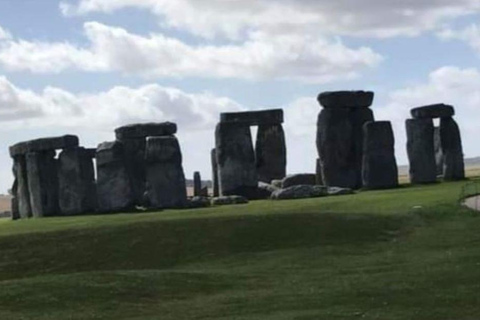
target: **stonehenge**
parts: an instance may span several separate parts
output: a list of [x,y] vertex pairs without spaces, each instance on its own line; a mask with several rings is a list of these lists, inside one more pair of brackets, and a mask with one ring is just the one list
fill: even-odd
[[318,101],[323,108],[318,116],[317,127],[317,137],[316,141],[319,158],[319,165],[321,173],[321,179],[326,186],[331,186],[356,189],[361,188],[363,184],[362,179],[363,145],[363,125],[367,122],[374,120],[374,115],[370,107],[373,101],[374,96],[373,92],[355,91],[341,91],[337,92],[329,92],[321,93],[318,97]]
[[[286,148],[284,131],[282,126],[283,120],[283,110],[279,109],[269,110],[232,113],[221,113],[220,122],[216,127],[215,138],[215,158],[212,163],[214,173],[214,189],[216,184],[215,179],[218,179],[219,196],[239,195],[251,199],[257,198],[258,181],[269,183],[276,179],[283,179],[286,174]],[[258,126],[256,144],[254,149],[251,135],[250,126]]]
[[[410,179],[412,183],[416,184],[437,182],[437,175],[443,176],[444,180],[460,180],[465,178],[463,150],[460,132],[457,124],[453,117],[455,113],[453,106],[442,104],[435,104],[416,108],[411,110],[412,119],[406,119],[407,141],[407,148],[410,165]],[[435,129],[433,119],[440,118],[440,126]]]
[[[194,172],[193,198],[188,198],[180,144],[176,136],[177,124],[169,122],[126,125],[115,129],[115,140],[101,143],[94,150],[80,146],[78,137],[73,135],[38,139],[15,144],[8,149],[13,160],[12,219],[19,219],[78,215],[92,213],[126,212],[135,210],[204,207],[208,204],[242,203],[256,199],[284,199],[352,194],[357,189],[383,189],[399,187],[398,170],[395,154],[395,139],[390,121],[375,121],[371,107],[375,93],[368,91],[338,91],[320,93],[317,98],[322,108],[317,119],[316,145],[318,156],[315,173],[290,175],[286,173],[287,157],[285,133],[283,128],[284,114],[282,109],[242,112],[222,113],[215,129],[215,147],[209,153],[212,170],[213,197],[209,197],[208,187],[202,185],[200,172]],[[445,104],[435,104],[411,109],[411,119],[405,120],[410,179],[412,184],[434,183],[439,176],[446,180],[460,180],[466,177],[460,128],[454,119],[455,107]],[[252,139],[251,126],[258,126],[256,140]],[[434,119],[440,119],[436,127]]]

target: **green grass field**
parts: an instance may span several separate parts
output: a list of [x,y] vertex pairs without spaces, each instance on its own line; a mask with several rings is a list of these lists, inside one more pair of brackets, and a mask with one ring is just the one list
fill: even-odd
[[362,192],[356,195],[282,202],[260,201],[244,205],[195,210],[21,221],[15,222],[5,220],[0,222],[0,319],[82,319],[338,319],[480,319],[480,215],[459,206],[458,199],[464,181],[384,191]]

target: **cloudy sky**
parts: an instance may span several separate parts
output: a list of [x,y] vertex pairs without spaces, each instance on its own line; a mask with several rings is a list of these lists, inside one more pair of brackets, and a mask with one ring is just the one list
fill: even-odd
[[0,192],[4,192],[11,186],[12,178],[8,146],[16,142],[41,137],[70,133],[79,135],[84,146],[92,147],[114,138],[113,131],[118,126],[137,122],[170,121],[178,123],[187,177],[199,169],[205,178],[210,178],[209,150],[213,147],[214,128],[221,112],[278,108],[285,109],[289,173],[313,172],[316,157],[315,140],[315,122],[320,109],[315,97],[321,91],[360,89],[376,91],[373,109],[378,120],[392,120],[395,129],[397,158],[400,164],[406,164],[404,121],[409,115],[409,109],[420,105],[442,102],[455,105],[463,136],[466,157],[480,156],[480,145],[476,140],[480,133],[480,0],[361,0],[40,0],[0,0]]

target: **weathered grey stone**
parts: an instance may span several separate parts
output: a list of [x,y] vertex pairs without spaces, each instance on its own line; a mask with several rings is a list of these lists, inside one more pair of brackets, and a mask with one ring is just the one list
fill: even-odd
[[320,159],[317,159],[316,162],[316,185],[322,185],[324,184],[323,179],[322,172],[322,168]]
[[362,174],[363,178],[363,187],[370,189],[381,189],[394,188],[398,186],[398,169],[395,157],[394,144],[394,135],[390,121],[380,121],[378,122],[367,122],[364,126],[364,141],[363,164]]
[[130,182],[124,158],[124,152],[123,143],[119,141],[113,142],[106,142],[99,145],[97,149],[96,159],[97,171],[97,195],[98,211],[103,212],[117,212],[131,210],[135,208],[135,200],[133,191]]
[[165,136],[174,135],[177,131],[177,124],[169,122],[165,122],[163,123],[154,123],[134,124],[121,127],[115,129],[116,138],[117,140],[132,139],[144,139],[151,136]]
[[211,155],[212,175],[213,195],[213,197],[218,197],[219,195],[219,186],[218,171],[217,158],[216,154],[216,150],[215,148],[211,150]]
[[286,177],[282,180],[282,187],[283,189],[298,185],[316,185],[316,174],[310,174],[304,173],[306,174],[298,174],[290,175]]
[[255,162],[255,158],[250,129],[248,126],[234,123],[218,123],[216,130],[216,150],[219,179],[220,194],[223,196],[234,195],[240,195],[250,199],[256,198],[258,181]]
[[15,178],[15,182],[12,191],[13,196],[15,197],[18,204],[18,212],[21,219],[26,219],[32,217],[32,214],[30,200],[30,193],[28,187],[28,177],[27,172],[26,159],[24,155],[18,155],[13,158],[14,160],[13,170]]
[[242,196],[232,195],[230,196],[226,196],[216,197],[211,200],[211,204],[214,205],[231,205],[242,204],[246,204],[250,201],[248,199]]
[[146,163],[145,159],[146,139],[144,138],[128,139],[126,138],[121,140],[123,147],[123,157],[135,201],[136,205],[142,205],[146,184]]
[[272,180],[270,184],[274,187],[278,189],[281,189],[282,188],[283,178],[282,180],[274,179],[276,180]]
[[267,183],[275,179],[281,179],[286,176],[287,154],[284,130],[281,124],[275,124],[271,125],[260,125],[258,128],[256,144],[255,150],[256,154],[256,164],[259,181],[265,182]]
[[361,107],[366,108],[372,105],[374,97],[374,93],[370,91],[337,91],[333,92],[324,92],[318,95],[318,102],[325,108],[332,108],[339,107],[354,108]]
[[453,118],[442,118],[440,124],[440,128],[441,144],[445,159],[445,163],[444,180],[461,180],[465,178],[465,170],[463,150],[460,131],[457,124]]
[[434,129],[433,120],[429,119],[409,119],[406,121],[407,141],[407,148],[410,165],[410,181],[415,184],[428,183],[432,183],[436,181],[436,169],[434,145]]
[[444,156],[441,144],[440,127],[434,127],[434,142],[435,158],[436,164],[437,176],[443,176],[444,172]]
[[302,185],[298,185],[287,188],[278,190],[272,193],[271,200],[283,200],[294,199],[311,198],[320,197],[328,195],[328,191],[327,187],[322,186]]
[[411,109],[411,114],[413,118],[420,119],[426,118],[427,119],[451,117],[454,116],[455,112],[453,106],[444,104],[434,104],[432,105],[424,106]]
[[85,213],[93,213],[96,209],[96,191],[94,169],[91,153],[84,148],[78,147],[64,150],[59,154],[59,166],[58,170],[59,182],[59,206],[62,215],[77,215]]
[[350,195],[356,193],[351,189],[347,188],[333,187],[328,187],[328,195],[331,196]]
[[26,154],[26,160],[28,187],[30,195],[30,203],[32,212],[32,216],[38,218],[56,216],[60,215],[58,193],[58,165],[54,155],[56,155],[55,151],[45,151],[43,152],[30,152]]
[[18,201],[16,197],[12,197],[11,202],[11,216],[12,220],[16,220],[20,219],[19,209],[18,204],[19,206]]
[[206,187],[201,188],[200,193],[200,197],[208,197],[209,195],[209,190],[208,186],[204,186]]
[[40,152],[53,150],[71,148],[79,146],[79,140],[77,136],[71,135],[64,135],[66,136],[39,139],[23,142],[16,144],[10,147],[9,151],[12,158],[18,155],[24,155],[29,152]]
[[198,208],[203,208],[211,206],[211,203],[209,198],[208,197],[198,196],[197,197],[193,197],[193,198],[188,200],[188,208],[193,208],[191,209]]
[[182,165],[182,156],[179,143],[176,137],[172,136],[165,136],[163,137],[151,137],[147,138],[146,156],[147,166],[147,196],[149,201],[149,205],[155,208],[181,208],[186,207],[187,203],[186,184],[185,177]]
[[247,126],[269,125],[274,124],[280,124],[284,122],[284,115],[282,109],[271,109],[273,110],[251,111],[245,112],[225,113],[221,113],[220,118],[220,123],[234,123],[241,124]]
[[194,196],[197,197],[201,196],[202,186],[202,184],[200,172],[194,172],[194,177],[193,181],[194,185]]
[[272,193],[280,189],[270,184],[266,183],[260,181],[258,185],[258,198],[261,199],[268,199],[271,197]]
[[323,183],[328,186],[336,186],[357,189],[362,186],[362,179],[361,175],[363,148],[363,125],[369,121],[373,121],[373,112],[368,108],[329,108],[321,110],[317,124],[317,147],[321,164],[322,171]]

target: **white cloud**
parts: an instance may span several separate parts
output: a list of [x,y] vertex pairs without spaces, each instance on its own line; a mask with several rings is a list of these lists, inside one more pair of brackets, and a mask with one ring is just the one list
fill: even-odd
[[0,28],[0,40],[10,39],[11,38],[11,34],[7,31],[1,27]]
[[343,0],[221,0],[80,0],[76,1],[62,2],[60,8],[65,15],[87,14],[93,12],[104,12],[109,13],[125,8],[134,7],[150,11],[159,17],[161,24],[170,27],[186,30],[194,34],[209,38],[217,36],[225,36],[232,39],[241,38],[245,32],[258,31],[276,35],[288,33],[303,34],[333,34],[381,37],[404,36],[413,36],[425,31],[431,30],[454,18],[478,12],[480,5],[480,0],[458,0],[454,2],[447,0],[424,1],[412,0],[365,0],[361,1]]
[[427,82],[394,91],[389,95],[389,101],[385,107],[381,108],[375,108],[376,118],[380,120],[391,120],[394,127],[396,139],[396,149],[397,155],[401,163],[406,163],[406,143],[405,120],[410,117],[410,109],[419,106],[437,103],[444,103],[454,105],[456,112],[455,119],[459,124],[463,140],[464,152],[467,157],[471,157],[480,155],[480,147],[478,147],[477,138],[480,134],[480,108],[480,93],[478,89],[480,86],[480,71],[474,68],[470,69],[463,69],[448,66],[437,69],[430,74]]
[[111,27],[95,22],[89,22],[84,25],[86,35],[91,44],[85,49],[69,43],[57,43],[35,42],[11,39],[0,41],[0,65],[8,70],[19,71],[26,70],[39,73],[52,72],[60,72],[67,69],[104,72],[113,71],[150,77],[164,77],[237,78],[253,80],[262,79],[290,79],[321,83],[354,77],[365,68],[376,66],[383,58],[365,46],[354,50],[347,47],[339,41],[330,41],[325,38],[305,35],[288,35],[272,37],[262,33],[254,33],[245,43],[218,46],[206,45],[193,46],[172,38],[159,34],[152,34],[146,37],[132,34],[121,28]]
[[471,24],[471,25],[461,30],[456,30],[449,28],[444,29],[437,33],[438,37],[443,40],[458,40],[462,41],[466,43],[480,55],[480,26],[476,24]]
[[189,94],[177,89],[164,87],[154,84],[146,85],[138,88],[120,87],[115,87],[107,91],[91,94],[74,94],[59,88],[47,87],[40,93],[18,88],[5,77],[0,77],[0,121],[4,130],[21,127],[46,127],[52,125],[65,128],[77,128],[112,131],[115,127],[126,124],[138,122],[161,121],[170,121],[178,123],[185,130],[203,130],[210,129],[217,121],[219,112],[243,110],[242,106],[228,98],[217,97],[209,93]]

